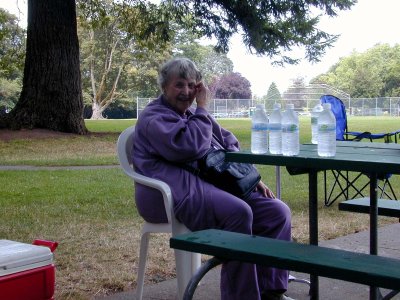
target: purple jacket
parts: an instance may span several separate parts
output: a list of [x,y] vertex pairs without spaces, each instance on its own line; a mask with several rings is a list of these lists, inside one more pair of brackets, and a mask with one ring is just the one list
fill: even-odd
[[[226,149],[233,151],[239,150],[239,144],[237,138],[230,132],[221,127],[203,108],[198,108],[189,115],[177,114],[161,95],[149,104],[140,115],[136,124],[133,162],[137,172],[146,176],[162,180],[170,186],[174,201],[174,208],[176,215],[179,210],[180,204],[184,201],[194,201],[204,196],[207,191],[204,187],[206,183],[196,176],[168,162],[183,162],[195,160],[203,156],[211,146],[212,132],[221,141]],[[136,184],[135,193],[135,198],[140,215],[149,222],[167,222],[161,194],[153,189]]]

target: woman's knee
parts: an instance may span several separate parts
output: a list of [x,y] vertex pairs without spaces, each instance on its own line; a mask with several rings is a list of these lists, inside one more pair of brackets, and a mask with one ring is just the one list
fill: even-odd
[[282,201],[278,200],[277,200],[275,212],[275,217],[278,224],[282,224],[280,225],[284,228],[290,228],[291,226],[291,211],[287,204]]
[[280,212],[283,218],[286,220],[290,222],[291,220],[291,211],[288,205],[285,203],[281,201],[278,202],[282,205],[280,205]]
[[226,210],[227,208],[227,217],[223,221],[221,225],[222,229],[235,232],[246,233],[251,234],[252,230],[253,218],[253,214],[251,208],[245,202],[241,201],[239,205],[231,206],[227,205]]

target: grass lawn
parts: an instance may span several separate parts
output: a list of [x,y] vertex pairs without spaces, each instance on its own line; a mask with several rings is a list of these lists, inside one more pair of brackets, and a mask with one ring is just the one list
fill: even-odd
[[[136,210],[133,199],[133,188],[130,181],[119,168],[115,148],[118,134],[127,127],[134,124],[135,120],[115,120],[93,121],[87,120],[87,127],[93,134],[86,136],[71,136],[49,139],[18,139],[5,142],[0,140],[0,165],[66,166],[71,165],[115,165],[116,168],[59,170],[0,170],[0,205],[1,209],[0,238],[31,243],[33,239],[40,238],[58,241],[59,245],[55,255],[57,281],[56,299],[92,299],[93,297],[135,288],[138,259],[138,248],[141,219]],[[290,176],[283,167],[282,172],[282,199],[288,203],[293,212],[293,238],[300,242],[308,242],[308,181],[306,175]],[[319,215],[320,239],[329,239],[367,229],[369,219],[367,215],[338,212],[337,203],[327,209],[323,204],[322,176],[319,176]],[[173,252],[167,247],[168,235],[161,235],[151,240],[151,251],[146,279],[147,283],[160,281],[174,277],[174,265]],[[362,131],[385,132],[397,130],[399,122],[397,118],[383,117],[349,117],[349,129],[353,131]],[[241,142],[243,150],[250,147],[250,119],[223,119],[219,122],[234,133]],[[273,187],[275,180],[274,173],[276,168],[269,166],[259,166],[264,181]],[[301,117],[301,142],[308,142],[310,138],[310,117]],[[398,176],[393,176],[391,182],[397,193],[400,194],[400,184]],[[380,225],[399,221],[394,219],[379,217]]]

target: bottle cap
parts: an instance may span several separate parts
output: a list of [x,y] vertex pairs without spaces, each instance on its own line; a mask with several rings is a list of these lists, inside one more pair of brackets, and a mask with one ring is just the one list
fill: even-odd
[[281,104],[279,103],[274,103],[273,108],[276,109],[280,109],[281,108]]
[[323,105],[322,107],[321,103],[316,104],[313,108],[313,111],[319,111],[323,109]]
[[264,105],[262,104],[258,104],[257,103],[256,108],[260,109],[264,109]]
[[331,103],[323,103],[323,105],[322,105],[324,109],[329,109],[330,111],[331,107]]

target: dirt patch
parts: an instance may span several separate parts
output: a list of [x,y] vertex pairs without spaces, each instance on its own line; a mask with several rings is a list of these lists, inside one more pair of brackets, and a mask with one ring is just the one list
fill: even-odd
[[[74,137],[83,136],[78,134],[61,132],[44,129],[39,129],[37,128],[32,130],[28,129],[14,130],[4,129],[0,129],[0,141],[5,141],[5,142],[13,140],[22,139],[42,139],[55,138],[70,137]],[[109,135],[118,137],[119,133],[113,132],[99,132],[91,133],[89,132],[85,137],[94,137],[111,136]]]
[[76,134],[60,132],[44,129],[34,129],[30,130],[28,129],[14,130],[4,129],[0,129],[0,140],[3,141],[8,141],[18,139],[40,139],[53,138],[71,136],[76,136]]

